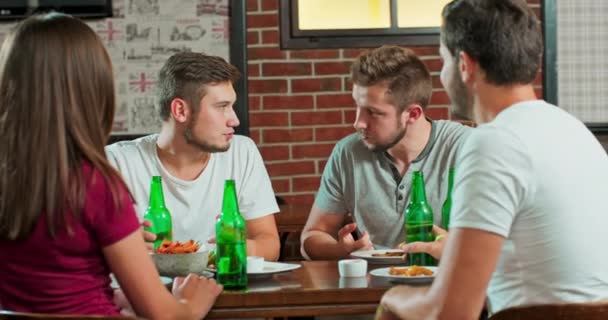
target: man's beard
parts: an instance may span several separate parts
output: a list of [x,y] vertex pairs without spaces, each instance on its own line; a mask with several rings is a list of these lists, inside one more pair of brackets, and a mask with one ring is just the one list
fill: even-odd
[[193,120],[197,117],[192,117],[188,123],[185,130],[183,134],[185,140],[187,144],[191,145],[200,149],[201,151],[211,153],[220,152],[224,152],[228,150],[230,146],[229,142],[225,147],[216,146],[208,143],[209,142],[202,141],[196,138],[193,132],[194,132],[195,121]]
[[389,143],[379,144],[370,145],[366,145],[369,150],[375,152],[383,152],[391,148],[397,144],[405,135],[407,131],[407,127],[405,126],[401,126],[399,123],[397,129],[399,130],[393,137],[390,141]]
[[458,63],[454,63],[455,69],[454,71],[453,69],[452,78],[449,86],[446,90],[452,102],[451,108],[451,112],[456,115],[460,117],[464,118],[468,120],[473,120],[473,96],[465,85],[463,81],[461,80],[459,71],[457,68]]

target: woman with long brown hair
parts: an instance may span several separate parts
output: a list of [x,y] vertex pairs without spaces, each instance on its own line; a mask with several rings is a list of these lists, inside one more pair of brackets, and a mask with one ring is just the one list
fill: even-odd
[[17,25],[5,41],[0,52],[0,262],[0,305],[8,310],[48,313],[117,315],[121,310],[112,302],[109,273],[113,271],[137,315],[149,318],[201,318],[208,312],[222,288],[213,281],[191,275],[175,282],[173,297],[164,287],[146,249],[130,195],[119,175],[110,165],[105,157],[104,146],[110,132],[115,109],[114,84],[111,62],[101,41],[85,23],[69,16],[54,13],[28,18]]

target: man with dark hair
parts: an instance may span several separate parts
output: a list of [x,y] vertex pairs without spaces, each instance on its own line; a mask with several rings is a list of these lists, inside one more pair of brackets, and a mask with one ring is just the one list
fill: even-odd
[[[302,254],[312,259],[337,259],[347,257],[352,251],[376,248],[393,248],[405,240],[404,227],[404,210],[409,200],[412,173],[419,170],[424,173],[428,200],[434,210],[434,221],[436,225],[441,225],[441,205],[447,195],[448,170],[455,165],[456,153],[471,129],[455,122],[431,120],[424,114],[432,93],[432,86],[430,74],[421,60],[410,50],[394,46],[385,46],[364,53],[354,61],[351,69],[353,84],[353,97],[357,106],[357,115],[354,126],[358,132],[343,139],[336,145],[325,167],[319,191],[302,234]],[[440,251],[442,240],[435,243],[417,243],[424,246],[423,250],[433,255]],[[361,237],[356,240],[350,234],[356,230],[361,231]],[[346,215],[351,213],[354,223],[346,223]],[[435,233],[445,233],[440,228],[435,227]]]
[[142,217],[147,207],[151,177],[157,175],[162,176],[165,202],[173,217],[173,239],[178,240],[192,240],[206,242],[215,236],[215,218],[221,211],[224,180],[235,179],[240,210],[247,223],[247,247],[248,255],[264,256],[266,260],[277,260],[279,253],[279,241],[273,214],[279,211],[268,175],[261,157],[254,143],[250,138],[234,134],[234,128],[240,124],[233,108],[236,97],[233,85],[240,75],[237,69],[220,57],[190,52],[181,52],[170,57],[160,71],[158,83],[158,101],[162,126],[160,133],[143,137],[133,141],[120,142],[107,147],[106,152],[110,161],[122,174],[136,201],[138,214]]
[[540,22],[524,0],[454,0],[443,9],[440,52],[444,61],[441,80],[453,102],[456,112],[472,118],[480,125],[471,134],[458,157],[459,169],[456,173],[450,233],[445,245],[439,269],[430,290],[408,287],[396,287],[388,291],[383,298],[377,318],[438,319],[477,319],[487,296],[487,309],[490,314],[515,306],[586,302],[608,299],[608,253],[604,247],[603,235],[608,227],[608,203],[604,200],[608,187],[608,157],[598,141],[583,123],[559,108],[536,98],[533,82],[539,69],[542,50]]

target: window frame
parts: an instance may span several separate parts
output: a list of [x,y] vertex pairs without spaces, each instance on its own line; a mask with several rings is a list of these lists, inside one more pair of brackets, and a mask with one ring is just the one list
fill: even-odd
[[280,18],[280,43],[281,49],[325,49],[348,48],[376,47],[386,44],[391,44],[411,46],[422,46],[439,45],[439,39],[440,27],[403,28],[398,27],[397,12],[397,0],[390,0],[391,24],[390,28],[366,29],[343,29],[321,30],[299,30],[298,1],[286,0],[280,0],[279,14]]

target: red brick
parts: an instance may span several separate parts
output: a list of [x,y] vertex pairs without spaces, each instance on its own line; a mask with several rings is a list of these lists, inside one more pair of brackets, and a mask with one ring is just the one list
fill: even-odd
[[260,134],[260,130],[258,129],[250,128],[253,126],[250,126],[249,135],[249,136],[256,144],[256,145],[260,143],[260,139],[261,135]]
[[289,160],[290,157],[289,146],[285,145],[286,146],[259,146],[258,148],[261,154],[264,161],[285,160]]
[[353,124],[356,118],[356,110],[343,110],[344,114],[344,122],[342,123],[349,124]]
[[443,86],[441,82],[440,77],[439,75],[435,76],[432,76],[432,84],[434,89],[443,89]]
[[262,72],[263,76],[287,76],[308,75],[312,75],[312,68],[311,63],[304,63],[306,62],[296,63],[279,62],[277,63],[262,63]]
[[249,12],[259,11],[258,8],[258,0],[247,0],[246,5],[246,10]]
[[413,47],[409,48],[412,49],[416,55],[420,57],[425,56],[439,56],[439,46],[430,46],[428,47]]
[[271,179],[272,186],[275,193],[286,192],[292,191],[290,189],[290,179],[288,178],[273,178],[275,179]]
[[313,141],[313,128],[301,128],[299,129],[267,129],[263,130],[262,134],[263,142],[266,143],[295,142],[306,142]]
[[255,127],[288,126],[288,114],[284,112],[254,112],[250,114],[250,125]]
[[260,42],[260,35],[259,31],[248,31],[247,34],[247,44],[250,45],[255,44],[259,44]]
[[258,63],[251,63],[249,64],[248,65],[248,70],[247,68],[248,77],[250,78],[255,77],[259,77],[260,75],[260,64]]
[[247,51],[248,53],[248,61],[257,60],[281,59],[286,59],[286,52],[281,50],[277,47],[248,47]]
[[310,192],[312,193],[303,194],[291,195],[284,194],[286,195],[280,194],[279,194],[288,204],[307,205],[312,205],[314,201],[314,193]]
[[248,98],[248,109],[251,110],[260,110],[261,108],[261,97],[259,96],[249,95]]
[[310,145],[292,145],[292,158],[295,159],[318,158],[328,158],[335,145],[334,143],[324,144],[317,143]]
[[263,110],[284,109],[313,109],[314,105],[313,96],[309,95],[283,95],[279,96],[263,96]]
[[425,111],[426,115],[432,119],[436,120],[443,119],[450,119],[449,110],[447,107],[432,107],[430,108],[429,108]]
[[287,80],[277,79],[266,79],[264,80],[249,80],[248,83],[249,93],[287,93]]
[[292,79],[292,92],[296,93],[299,92],[307,92],[330,91],[341,91],[342,86],[342,82],[340,78],[313,78],[311,79]]
[[278,27],[278,13],[266,13],[264,14],[249,14],[247,17],[247,29],[256,28],[261,28]]
[[315,62],[314,65],[315,75],[347,74],[351,73],[350,72],[350,68],[351,62]]
[[295,59],[326,59],[339,58],[339,49],[330,49],[326,50],[294,50],[290,52],[290,58]]
[[350,126],[324,128],[315,128],[315,141],[337,141],[341,139],[354,132],[356,132],[352,125],[348,125]]
[[317,191],[319,188],[321,177],[319,176],[315,176],[311,177],[295,177],[292,179],[293,187],[293,192],[313,191]]
[[310,160],[311,161],[294,161],[286,162],[272,163],[266,164],[267,169],[270,176],[273,177],[298,175],[311,174],[315,174],[315,165],[314,161]]
[[276,30],[263,30],[262,33],[262,43],[267,44],[278,44],[280,39],[279,32]]
[[318,160],[317,163],[317,173],[322,174],[325,167],[327,163],[327,160]]
[[441,60],[439,59],[426,59],[428,60],[423,60],[424,64],[426,65],[430,72],[440,72],[443,64]]
[[447,105],[451,103],[449,98],[446,92],[444,91],[434,91],[431,98],[430,105]]
[[317,102],[317,108],[345,108],[354,107],[355,103],[350,93],[346,94],[321,94],[316,96]]
[[328,111],[322,112],[316,111],[318,112],[291,112],[291,124],[295,126],[310,125],[338,124],[342,123],[342,111]]
[[353,59],[357,57],[362,53],[368,49],[343,49],[343,57],[346,58]]
[[350,92],[352,92],[353,83],[351,77],[349,76],[344,78],[344,86],[343,91]]
[[278,10],[279,2],[279,0],[260,0],[262,1],[261,5],[262,9],[262,11],[273,11]]

